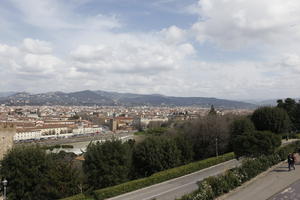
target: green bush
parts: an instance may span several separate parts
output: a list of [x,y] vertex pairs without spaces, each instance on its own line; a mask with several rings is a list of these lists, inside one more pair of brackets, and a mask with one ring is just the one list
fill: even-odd
[[[217,157],[210,158],[200,161],[174,168],[160,172],[154,174],[148,177],[131,181],[118,185],[97,190],[93,191],[92,193],[95,198],[100,200],[111,197],[119,195],[139,189],[152,185],[165,181],[185,175],[189,174],[208,167],[230,160],[236,156],[232,153],[228,153],[221,156]],[[66,198],[63,200],[87,200],[89,199],[82,194],[81,195],[77,195],[73,197]]]
[[73,145],[69,145],[65,144],[66,145],[61,145],[61,148],[69,148],[70,149],[75,147]]
[[300,142],[296,142],[283,147],[278,150],[272,155],[266,156],[264,155],[257,158],[249,158],[244,160],[241,166],[231,169],[220,175],[207,178],[198,183],[199,189],[191,194],[183,196],[180,200],[211,200],[239,186],[243,183],[251,179],[276,164],[286,159],[288,153],[294,152],[296,150],[300,147]]

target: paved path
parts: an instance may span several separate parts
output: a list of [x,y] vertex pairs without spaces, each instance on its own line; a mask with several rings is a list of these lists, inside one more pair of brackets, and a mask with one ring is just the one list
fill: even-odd
[[300,180],[297,181],[286,188],[282,191],[270,198],[269,200],[300,200]]
[[255,199],[256,200],[265,200],[271,198],[275,194],[283,190],[296,181],[300,180],[300,166],[299,164],[300,158],[298,154],[297,159],[296,170],[288,171],[287,163],[283,162],[277,165],[253,179],[248,182],[242,186],[233,191],[218,198],[218,200],[251,200]]
[[231,168],[235,167],[240,163],[236,160],[231,160],[226,162],[225,162],[197,172],[187,175],[174,179],[161,183],[145,188],[115,197],[108,199],[111,200],[150,200],[154,199],[159,200],[174,200],[175,198],[179,198],[186,194],[190,193],[198,189],[197,182],[207,177],[216,175],[221,173]]

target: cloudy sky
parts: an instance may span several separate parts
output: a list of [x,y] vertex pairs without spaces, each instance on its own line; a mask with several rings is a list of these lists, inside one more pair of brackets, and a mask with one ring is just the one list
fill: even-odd
[[294,0],[158,0],[2,0],[0,6],[0,91],[24,91],[36,93],[40,92],[57,91],[100,90],[141,93],[145,94],[156,93],[175,96],[200,96],[233,99],[263,99],[293,97],[299,97],[300,81],[300,0]]

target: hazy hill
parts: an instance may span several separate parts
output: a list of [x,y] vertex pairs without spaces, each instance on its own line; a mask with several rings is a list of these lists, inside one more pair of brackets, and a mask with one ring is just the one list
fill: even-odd
[[3,97],[7,97],[12,95],[16,93],[17,92],[0,92],[0,98]]
[[208,107],[212,105],[216,107],[231,108],[253,108],[256,106],[254,104],[237,101],[213,98],[201,97],[176,97],[160,95],[158,94],[146,95],[127,93],[123,93],[100,91],[96,91],[84,90],[86,91],[81,91],[69,93],[59,92],[52,92],[37,94],[32,94],[23,92],[14,94],[7,96],[0,96],[0,103],[10,105],[90,105],[107,105],[112,106],[116,105],[133,106],[149,105],[150,106],[195,106]]

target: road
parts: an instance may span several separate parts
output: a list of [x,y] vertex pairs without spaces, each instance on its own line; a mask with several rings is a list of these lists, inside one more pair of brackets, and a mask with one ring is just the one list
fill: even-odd
[[297,181],[289,186],[279,193],[275,195],[271,198],[268,200],[300,200],[300,180]]
[[232,160],[204,169],[194,173],[164,182],[138,190],[128,193],[115,197],[108,199],[111,200],[154,200],[152,199],[161,200],[173,200],[181,197],[186,194],[190,193],[198,189],[197,182],[205,178],[219,174],[231,168],[236,167],[240,163],[236,160]]

